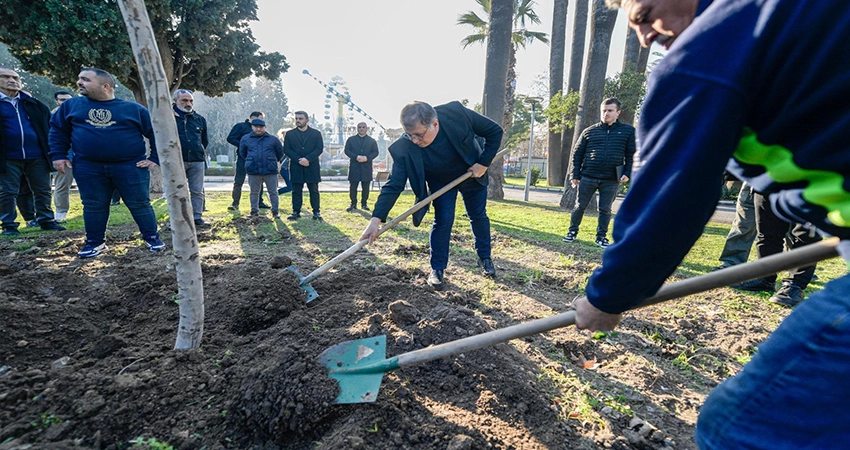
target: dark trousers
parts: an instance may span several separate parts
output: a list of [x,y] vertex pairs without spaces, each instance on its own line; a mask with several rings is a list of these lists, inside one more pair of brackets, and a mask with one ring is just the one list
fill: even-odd
[[[242,193],[242,188],[245,182],[247,175],[245,164],[245,159],[240,156],[237,156],[236,169],[232,191],[232,205],[238,206],[240,202]],[[263,204],[263,189],[260,185],[259,198],[259,203]]]
[[[491,258],[491,248],[490,221],[486,211],[487,188],[474,179],[468,179],[456,187],[446,192],[432,202],[434,209],[434,220],[429,237],[430,243],[430,265],[433,270],[445,270],[448,263],[451,232],[454,223],[457,195],[459,191],[461,194],[470,223],[474,238],[474,247],[478,258]],[[445,184],[429,183],[430,192],[435,192],[442,188]]]
[[280,171],[280,175],[284,182],[285,186],[278,189],[278,194],[280,195],[288,193],[292,191],[291,180],[289,168],[289,162],[285,161],[281,166]]
[[587,207],[597,191],[599,192],[598,209],[598,222],[596,234],[596,238],[606,237],[608,232],[609,225],[611,218],[611,207],[616,196],[619,184],[618,180],[603,180],[590,177],[582,177],[578,186],[578,193],[575,207],[572,212],[570,223],[569,232],[577,234],[585,211]]
[[[292,199],[293,213],[300,213],[303,205],[303,188],[305,183],[292,182]],[[320,212],[320,196],[319,194],[318,183],[306,183],[309,193],[310,204],[313,212],[315,214]]]
[[50,183],[50,167],[48,161],[42,157],[38,159],[20,160],[6,159],[6,172],[0,175],[0,221],[4,228],[14,229],[18,228],[16,205],[20,192],[22,180],[26,179],[28,183],[34,203],[35,218],[40,225],[55,220],[51,207],[52,193]]
[[358,185],[362,186],[361,187],[362,195],[361,205],[366,207],[369,195],[370,181],[365,180],[357,181],[353,181],[349,180],[349,191],[351,206],[357,206],[357,193]]
[[[780,253],[784,250],[784,243],[787,235],[789,239],[790,250],[815,243],[821,240],[820,235],[800,224],[791,224],[776,216],[771,207],[770,202],[765,196],[755,192],[754,199],[757,235],[756,242],[757,254],[759,258]],[[816,264],[807,267],[797,268],[789,271],[789,277],[783,279],[782,283],[789,283],[804,289],[809,285],[816,268]],[[776,274],[766,277],[767,280],[775,282]]]
[[35,201],[28,182],[25,175],[21,179],[20,187],[18,196],[16,198],[17,207],[21,215],[25,222],[29,222],[35,219],[36,215],[35,208]]

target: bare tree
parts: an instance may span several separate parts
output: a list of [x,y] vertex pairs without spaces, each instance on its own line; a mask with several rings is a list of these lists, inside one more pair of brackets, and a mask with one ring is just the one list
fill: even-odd
[[202,340],[204,317],[203,279],[201,270],[199,248],[195,231],[187,180],[183,166],[177,128],[171,106],[171,99],[166,76],[145,5],[143,0],[120,0],[119,5],[127,28],[140,77],[150,110],[163,176],[172,233],[173,252],[176,262],[179,310],[180,318],[174,349],[183,350],[198,348]]

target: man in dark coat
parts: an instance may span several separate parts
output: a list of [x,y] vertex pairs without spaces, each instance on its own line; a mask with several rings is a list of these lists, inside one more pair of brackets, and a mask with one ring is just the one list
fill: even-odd
[[16,200],[20,193],[22,180],[26,180],[34,198],[35,219],[43,230],[60,231],[66,229],[55,223],[51,203],[50,170],[48,136],[50,112],[46,105],[21,90],[22,86],[19,74],[13,70],[0,66],[0,222],[2,222],[2,234],[13,236],[20,234],[18,230],[17,214],[15,210]]
[[567,235],[563,238],[563,242],[572,242],[576,239],[585,210],[598,190],[599,194],[598,206],[599,214],[595,242],[600,247],[606,247],[610,244],[607,238],[608,228],[611,218],[611,208],[621,182],[627,182],[631,175],[632,161],[636,150],[635,129],[630,125],[620,122],[618,118],[621,112],[621,102],[614,97],[603,100],[601,107],[601,121],[585,129],[577,141],[573,153],[573,169],[571,185],[578,188],[576,203],[571,214],[570,225]]
[[363,210],[370,211],[367,203],[369,195],[369,190],[372,179],[372,162],[378,155],[378,151],[377,142],[371,137],[367,135],[368,128],[366,122],[362,122],[357,125],[357,135],[348,138],[345,145],[344,152],[350,159],[348,178],[350,186],[349,192],[350,196],[350,206],[345,210],[349,212],[357,208],[357,192],[358,184],[361,186],[362,194],[361,206]]
[[[403,107],[400,120],[407,134],[390,146],[389,151],[394,161],[389,181],[383,187],[374,208],[372,219],[360,239],[369,239],[372,243],[378,236],[379,224],[384,221],[408,181],[418,201],[439,190],[467,172],[472,172],[472,177],[433,200],[434,220],[430,234],[430,264],[432,270],[427,282],[436,290],[443,289],[444,273],[448,263],[450,236],[454,220],[457,193],[461,193],[474,237],[474,246],[485,275],[495,277],[495,268],[491,259],[490,222],[486,212],[487,188],[488,182],[487,169],[498,151],[503,133],[502,127],[491,120],[465,107],[456,101],[435,108],[425,102],[415,102]],[[413,224],[418,226],[428,208],[424,208],[413,214]]]
[[[256,119],[265,120],[264,112],[255,111],[250,113],[249,118],[243,122],[238,123],[233,126],[227,138],[227,142],[236,147],[236,153],[237,157],[234,184],[232,190],[232,204],[227,208],[230,210],[238,210],[241,198],[242,188],[246,179],[245,161],[239,154],[239,148],[241,139],[252,132],[251,120]],[[264,210],[270,207],[263,202],[262,193],[262,185],[260,188],[259,207]]]
[[287,220],[298,220],[301,216],[303,188],[305,183],[307,184],[313,216],[313,220],[322,220],[320,213],[320,200],[318,184],[321,180],[319,156],[323,151],[324,146],[322,136],[320,132],[308,126],[309,118],[306,112],[298,110],[295,114],[296,127],[286,133],[283,146],[284,153],[289,157],[291,162],[290,167],[292,187],[292,201],[293,211]]
[[208,131],[206,119],[194,110],[194,97],[191,91],[184,89],[177,89],[173,95],[173,107],[182,153],[182,159],[190,193],[193,212],[193,218],[196,228],[209,228],[210,224],[204,221],[202,217],[205,203],[204,178],[205,174],[208,140]]

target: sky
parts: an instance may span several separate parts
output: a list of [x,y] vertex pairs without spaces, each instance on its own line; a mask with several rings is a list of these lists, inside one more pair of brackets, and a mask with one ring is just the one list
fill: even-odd
[[[311,77],[302,73],[305,69],[327,84],[336,76],[343,78],[354,103],[386,128],[398,128],[398,113],[405,104],[418,99],[435,105],[468,98],[470,105],[480,103],[483,92],[485,60],[485,45],[472,45],[463,50],[460,40],[473,32],[470,28],[456,24],[458,16],[471,10],[483,15],[474,0],[431,0],[427,2],[407,0],[258,0],[258,22],[251,22],[251,29],[262,51],[283,53],[291,67],[283,76],[284,90],[288,98],[290,111],[304,110],[322,120],[325,113],[325,88]],[[548,71],[549,45],[536,42],[517,52],[518,94],[547,95],[548,85],[541,83]],[[608,76],[620,71],[626,25],[621,11],[614,31]],[[553,0],[538,0],[536,9],[542,23],[527,28],[551,34]],[[570,2],[567,20],[567,54],[570,46],[574,2]],[[371,120],[354,112],[355,122],[365,121],[372,126]],[[336,102],[330,107],[335,117]]]

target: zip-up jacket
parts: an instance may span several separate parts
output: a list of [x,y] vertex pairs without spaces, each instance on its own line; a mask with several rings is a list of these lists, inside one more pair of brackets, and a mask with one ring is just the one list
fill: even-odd
[[6,159],[21,159],[48,158],[49,147],[48,142],[48,135],[50,116],[49,108],[41,102],[20,90],[17,108],[8,101],[0,101],[0,173],[6,173]]
[[586,291],[588,300],[597,308],[610,314],[625,311],[656,292],[700,236],[718,201],[724,168],[768,197],[775,213],[789,221],[810,223],[825,233],[850,239],[850,104],[846,100],[850,96],[850,13],[846,0],[716,0],[681,34],[661,63],[653,69],[638,128],[643,165],[632,181],[629,192],[619,210],[613,230],[614,243],[603,253],[602,266],[591,276]]
[[175,118],[181,146],[183,162],[201,162],[205,161],[206,153],[206,147],[208,146],[207,123],[205,118],[196,112],[186,113],[175,111]]
[[244,120],[246,121],[235,124],[232,128],[227,138],[226,137],[227,142],[236,147],[239,148],[241,139],[246,135],[252,132],[252,130],[249,120]]
[[584,130],[577,141],[573,153],[573,172],[572,179],[580,180],[584,176],[604,180],[618,180],[616,166],[625,166],[622,174],[631,177],[632,162],[635,151],[635,128],[618,120],[609,126],[604,122],[600,122],[589,127]]
[[245,165],[246,173],[250,175],[269,175],[278,173],[278,162],[284,157],[283,147],[279,139],[267,132],[259,136],[252,132],[244,136],[240,142],[239,150],[239,154],[245,161]]

